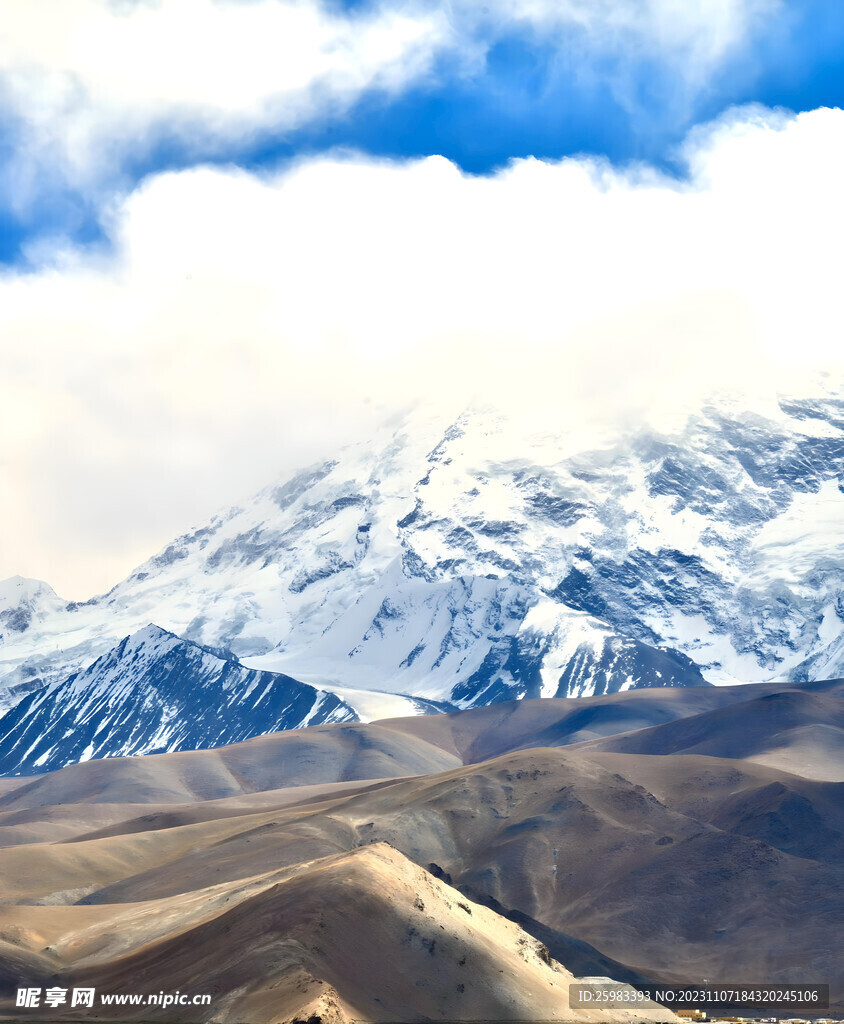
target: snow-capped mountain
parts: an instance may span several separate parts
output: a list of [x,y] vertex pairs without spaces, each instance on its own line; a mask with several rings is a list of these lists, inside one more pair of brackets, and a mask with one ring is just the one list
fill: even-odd
[[[13,650],[17,639],[25,634],[29,636],[40,635],[42,629],[50,630],[50,617],[60,615],[68,603],[59,598],[50,586],[42,581],[14,576],[0,582],[0,651]],[[0,693],[0,712],[28,692],[40,688],[43,684],[38,667],[40,658],[28,658],[17,670],[5,676]],[[43,662],[49,664],[49,654]]]
[[280,674],[244,668],[235,659],[223,657],[177,637],[151,624],[116,645],[82,672],[24,697],[0,721],[0,774],[17,775],[52,770],[87,759],[196,749],[232,743],[265,733],[328,723],[359,720],[354,710],[334,695]]
[[450,422],[413,413],[366,443],[354,445],[178,538],[102,597],[56,608],[49,597],[40,597],[25,629],[4,627],[0,652],[7,685],[34,679],[49,682],[84,665],[151,619],[189,640],[231,651],[251,668],[281,671],[344,696],[372,691],[412,694],[466,707],[519,696],[583,695],[646,685],[686,685],[844,674],[844,542],[844,401],[830,398],[784,401],[763,416],[714,403],[672,436],[645,430],[596,451],[579,450],[570,435],[554,431],[527,433],[496,411],[471,411]]

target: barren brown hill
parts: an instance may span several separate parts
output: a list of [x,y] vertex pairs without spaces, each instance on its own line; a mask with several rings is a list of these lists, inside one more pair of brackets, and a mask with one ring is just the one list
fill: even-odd
[[[188,896],[198,889],[239,882],[274,867],[285,868],[384,841],[474,898],[513,914],[562,955],[582,942],[600,952],[578,960],[579,968],[597,974],[602,955],[641,975],[684,980],[701,976],[727,981],[740,963],[744,976],[821,977],[842,983],[836,949],[844,898],[839,856],[842,819],[841,787],[811,782],[751,764],[695,756],[659,758],[554,748],[524,751],[434,775],[380,783],[351,792],[331,786],[291,805],[291,790],[262,793],[262,810],[251,804],[255,796],[183,807],[134,818],[69,842],[43,843],[0,849],[0,873],[7,881],[5,899],[23,904],[127,905]],[[806,820],[813,822],[815,837],[801,834]],[[207,820],[195,820],[207,805]]]
[[839,782],[844,780],[844,698],[839,688],[818,692],[796,689],[779,690],[661,725],[586,742],[588,749],[622,753],[655,754],[702,754],[725,758],[741,758],[778,768],[813,779]]
[[0,812],[0,848],[39,842],[69,841],[81,837],[90,838],[123,834],[130,831],[145,831],[245,814],[264,809],[310,802],[318,797],[357,792],[382,785],[393,780],[366,780],[349,782],[294,786],[288,788],[265,790],[211,800],[180,803],[124,803],[120,804],[93,802],[26,806]]
[[[146,1007],[121,1010],[121,1019],[288,1021],[318,1015],[321,1021],[486,1020],[607,1021],[674,1020],[672,1013],[652,1005],[642,1012],[570,1009],[567,989],[575,977],[550,957],[546,948],[511,922],[469,900],[382,843],[364,849],[197,890],[184,897],[102,907],[20,908],[7,912],[4,929],[30,957],[33,984],[92,987],[101,992],[180,992],[212,995],[211,1007],[161,1010]],[[79,1010],[32,1012],[33,1019],[73,1019]],[[8,1016],[14,1011],[8,1000],[3,1008]],[[108,1017],[102,1007],[93,1017]]]
[[28,780],[0,797],[0,811],[75,803],[161,803],[211,800],[275,788],[426,774],[462,764],[458,757],[423,739],[408,736],[380,723],[321,726],[272,734],[213,750],[88,761]]
[[[272,734],[214,750],[88,761],[30,779],[0,780],[0,812],[80,803],[163,804],[215,800],[269,789],[426,774],[484,760],[522,748],[563,746],[610,737],[694,717],[782,691],[782,684],[756,684],[749,686],[644,689],[591,698],[512,701],[452,714],[395,719],[366,724],[340,724]],[[841,691],[839,684],[807,684],[803,691],[810,695],[818,685],[838,688],[825,691],[832,702]]]
[[[149,979],[173,962],[173,987],[221,979],[222,1019],[284,1006],[284,1013],[397,1013],[402,998],[422,1018],[436,997],[446,1017],[460,1011],[436,985],[430,961],[400,943],[382,950],[377,925],[354,901],[370,906],[370,882],[355,872],[378,879],[379,898],[389,901],[419,867],[464,894],[447,898],[484,904],[497,922],[509,916],[576,973],[665,979],[830,981],[835,1000],[844,998],[839,922],[844,919],[844,784],[814,780],[756,760],[784,749],[798,763],[807,729],[839,727],[840,685],[800,689],[754,688],[751,700],[717,690],[620,694],[593,701],[531,701],[432,718],[312,729],[260,738],[225,749],[87,763],[23,782],[0,796],[0,983],[76,973],[114,991],[132,991],[131,972]],[[316,939],[310,952],[295,914],[330,876],[332,894],[345,890],[352,904],[324,903],[354,922],[360,946],[373,949],[404,978],[404,988],[371,991],[385,1006],[369,1004],[347,979],[367,969],[363,948],[346,955]],[[694,753],[702,722],[714,722],[713,737],[732,758]],[[201,916],[222,901],[229,912],[244,905],[263,924],[252,934],[240,917]],[[282,964],[269,989],[245,966],[251,951],[255,964]],[[305,902],[284,903],[297,876],[315,878]],[[239,950],[229,976],[216,961],[231,946],[223,926],[236,936]],[[635,743],[681,753],[623,753],[601,747]],[[412,862],[391,882],[386,864],[400,854]],[[361,887],[342,890],[340,876],[351,871]],[[632,721],[663,722],[625,734]],[[474,1012],[504,1012],[500,1008],[469,1002]],[[365,858],[376,848],[380,866]]]
[[712,824],[721,829],[761,840],[776,848],[799,857],[831,862],[844,862],[844,783],[816,781],[750,761],[740,761],[695,755],[668,755],[661,757],[590,752],[590,758],[647,789],[674,809],[697,820]]

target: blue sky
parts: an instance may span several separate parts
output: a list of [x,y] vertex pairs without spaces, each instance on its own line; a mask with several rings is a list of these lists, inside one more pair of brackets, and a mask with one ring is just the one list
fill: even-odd
[[453,63],[445,60],[433,78],[386,102],[383,96],[366,95],[343,117],[312,125],[287,137],[272,138],[241,157],[247,165],[342,144],[380,155],[401,157],[442,154],[470,173],[486,174],[515,157],[557,158],[582,153],[604,156],[618,164],[640,159],[679,172],[674,150],[694,124],[710,121],[729,107],[757,102],[770,107],[782,106],[797,112],[844,103],[844,6],[822,0],[800,0],[771,11],[745,41],[714,67],[699,91],[681,103],[677,95],[686,92],[682,69],[660,59],[660,53],[630,60],[623,54],[584,53],[576,30],[570,39],[546,38],[536,29],[509,30],[490,40],[481,66],[471,75],[461,75]]
[[666,430],[725,383],[755,404],[822,371],[841,373],[840,240],[844,232],[843,4],[828,0],[320,0],[5,0],[0,57],[0,578],[17,573],[46,579],[70,599],[106,590],[173,536],[277,476],[328,454],[407,403],[436,399],[456,408],[478,395],[518,414],[542,407],[591,447],[600,433],[642,418]]

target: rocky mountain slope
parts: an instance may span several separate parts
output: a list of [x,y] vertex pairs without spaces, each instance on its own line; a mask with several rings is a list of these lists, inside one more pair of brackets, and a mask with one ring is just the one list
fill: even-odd
[[469,707],[515,697],[594,694],[647,686],[829,677],[844,673],[844,546],[844,400],[829,396],[811,400],[784,400],[761,416],[719,402],[691,418],[683,430],[668,436],[645,430],[593,452],[559,432],[529,430],[492,411],[468,411],[452,422],[416,413],[392,424],[379,435],[260,493],[246,505],[226,511],[168,545],[107,594],[82,604],[62,603],[46,585],[10,580],[0,588],[0,655],[8,704],[25,690],[81,668],[151,620],[189,640],[229,650],[251,667],[286,673],[344,696],[343,688],[409,694]]
[[[172,1007],[168,1010],[120,1007],[120,1019],[203,1021],[318,1021],[335,1024],[359,1020],[392,1022],[425,1020],[508,1021],[530,1019],[607,1022],[672,1021],[675,1015],[651,1002],[635,1010],[571,1009],[567,990],[576,977],[552,958],[544,945],[495,912],[475,904],[383,843],[345,853],[196,888],[191,892],[130,905],[66,907],[61,921],[53,908],[26,907],[30,921],[16,958],[22,975],[44,985],[89,986],[101,993],[156,993],[160,991],[211,994],[211,1006]],[[35,1020],[71,1017],[45,1007],[30,1014]],[[13,1011],[12,1000],[0,984],[0,1010]],[[47,949],[34,949],[35,933],[50,936]],[[22,908],[5,908],[6,926],[16,920]],[[121,938],[104,945],[100,937],[105,931]]]
[[29,693],[0,719],[0,773],[18,775],[50,770],[89,759],[182,750],[231,743],[264,733],[323,723],[357,720],[355,711],[332,694],[277,673],[246,669],[231,657],[224,658],[151,625],[122,641],[116,648],[67,680]]

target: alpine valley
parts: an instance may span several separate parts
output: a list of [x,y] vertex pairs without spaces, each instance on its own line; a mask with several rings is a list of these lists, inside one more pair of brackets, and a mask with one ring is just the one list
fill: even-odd
[[413,411],[385,426],[374,438],[266,488],[245,504],[222,512],[169,544],[106,594],[81,603],[63,601],[46,583],[14,577],[0,586],[0,770],[9,775],[51,770],[89,758],[212,747],[283,729],[466,709],[522,698],[593,696],[649,687],[693,687],[750,682],[819,680],[844,675],[844,399],[829,393],[818,399],[782,399],[762,415],[718,399],[671,434],[645,428],[590,451],[564,432],[523,428],[498,411],[472,408],[454,418]]

